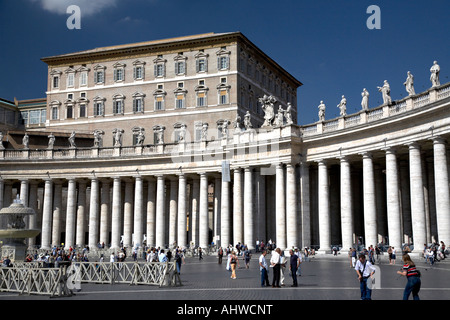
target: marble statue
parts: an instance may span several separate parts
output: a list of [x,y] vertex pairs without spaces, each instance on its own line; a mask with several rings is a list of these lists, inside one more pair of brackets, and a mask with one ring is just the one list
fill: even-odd
[[72,132],[69,138],[68,139],[70,148],[76,148],[75,139],[76,134],[75,131],[72,131]]
[[324,103],[322,102],[324,101],[320,101],[320,105],[318,106],[319,112],[318,111],[319,121],[324,121],[325,119],[325,111],[326,107]]
[[283,126],[284,124],[284,110],[283,110],[281,105],[279,105],[278,111],[276,115],[276,117],[274,123],[275,126]]
[[102,142],[104,133],[102,130],[95,130],[93,134],[94,134],[94,147],[96,147],[97,148],[102,146]]
[[266,126],[273,126],[273,122],[275,118],[275,110],[274,105],[277,101],[273,96],[269,96],[265,95],[261,98],[259,98],[259,102],[261,103],[264,114],[265,112],[263,127]]
[[5,149],[3,145],[3,139],[4,135],[2,131],[0,131],[0,148],[1,150]]
[[49,141],[48,139],[48,149],[52,149],[54,148],[55,136],[51,133],[48,137]]
[[221,132],[222,138],[227,138],[228,136],[228,126],[230,122],[229,120],[224,120],[222,123],[221,128]]
[[143,146],[144,144],[145,136],[144,131],[145,130],[141,129],[138,134],[137,137],[136,145],[139,146]]
[[208,124],[207,123],[203,123],[201,131],[201,139],[202,141],[206,141],[207,139]]
[[22,142],[24,149],[28,149],[29,147],[29,137],[27,133],[26,132],[23,138]]
[[154,133],[156,134],[155,137],[155,144],[164,144],[164,132],[165,128],[164,126],[160,126],[158,125],[153,127]]
[[245,130],[248,130],[252,128],[253,127],[251,123],[251,116],[249,111],[247,111],[244,117],[244,124],[243,122]]
[[240,131],[242,130],[241,125],[241,117],[238,115],[237,115],[235,120],[234,123],[234,128],[236,131]]
[[431,73],[430,80],[432,83],[432,87],[439,86],[440,84],[439,75],[440,71],[440,67],[437,62],[438,61],[434,61],[433,65],[430,70]]
[[361,104],[362,110],[363,110],[367,111],[369,108],[369,93],[366,88],[364,88],[362,94],[361,92],[362,98]]
[[112,133],[113,133],[114,137],[114,147],[121,147],[122,145],[122,137],[124,130],[122,129],[114,129]]
[[291,109],[292,109],[292,105],[289,101],[287,104],[287,110],[286,108],[285,113],[286,125],[291,125],[293,123]]
[[415,95],[414,82],[414,78],[412,74],[411,74],[409,70],[407,73],[407,77],[405,82],[404,83],[404,84],[409,95]]
[[184,142],[186,137],[186,125],[184,124],[180,126],[178,140],[180,142]]
[[392,100],[390,94],[390,86],[387,80],[384,80],[384,83],[382,87],[377,87],[380,93],[381,91],[383,99],[383,104],[391,104]]
[[342,98],[340,102],[337,106],[340,110],[340,116],[345,116],[346,114],[346,107],[347,101],[344,95],[342,95]]

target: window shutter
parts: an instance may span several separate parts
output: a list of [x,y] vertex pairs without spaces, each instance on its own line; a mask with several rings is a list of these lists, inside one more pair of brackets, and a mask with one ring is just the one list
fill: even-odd
[[114,81],[117,81],[117,69],[114,69]]
[[95,71],[94,74],[94,82],[97,83],[98,82],[97,79],[97,71]]
[[199,70],[199,65],[200,59],[197,59],[196,62],[196,71],[197,73],[201,70]]
[[204,60],[205,70],[206,73],[208,70],[208,60],[206,57]]
[[154,67],[154,76],[157,77],[157,64],[155,64]]
[[133,79],[136,79],[137,78],[136,67],[133,67]]

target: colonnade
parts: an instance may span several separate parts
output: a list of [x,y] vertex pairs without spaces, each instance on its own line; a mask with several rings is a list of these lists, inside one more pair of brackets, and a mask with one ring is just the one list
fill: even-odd
[[[0,180],[0,205],[8,206],[13,196],[13,183],[24,204],[34,208],[42,216],[29,218],[28,227],[41,229],[39,246],[45,250],[61,243],[63,237],[65,248],[87,245],[94,248],[101,242],[112,248],[142,246],[145,234],[147,246],[163,247],[174,244],[184,247],[195,245],[206,247],[213,241],[220,246],[242,243],[253,249],[257,239],[265,241],[272,239],[281,248],[317,245],[321,251],[328,252],[333,245],[340,244],[344,250],[354,246],[361,235],[366,246],[383,242],[399,249],[404,242],[413,241],[416,250],[422,250],[422,245],[436,239],[450,243],[449,165],[446,139],[434,136],[431,149],[426,151],[429,159],[430,170],[425,171],[422,144],[418,142],[334,158],[274,164],[270,167],[249,166],[232,168],[230,173],[224,176],[215,169],[210,172],[124,176],[83,178],[63,177],[39,179]],[[355,187],[356,174],[362,175],[361,184]],[[36,239],[29,239],[29,245],[36,245]],[[332,182],[334,175],[339,177],[339,183]],[[404,239],[407,234],[412,239]]]

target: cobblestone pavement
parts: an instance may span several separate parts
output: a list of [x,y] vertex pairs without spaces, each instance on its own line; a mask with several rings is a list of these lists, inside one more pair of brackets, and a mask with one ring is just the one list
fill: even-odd
[[[285,272],[285,286],[281,288],[261,287],[260,280],[258,262],[259,253],[254,253],[249,268],[245,269],[243,260],[240,260],[240,266],[237,270],[237,280],[230,279],[230,272],[225,269],[226,263],[218,264],[217,256],[205,256],[201,262],[197,257],[186,258],[186,264],[182,266],[181,275],[182,287],[158,287],[154,286],[82,284],[81,291],[70,297],[56,299],[63,300],[150,300],[156,301],[167,300],[189,301],[198,300],[221,301],[232,300],[236,301],[317,300],[359,300],[360,294],[356,273],[350,266],[350,262],[347,256],[317,255],[309,261],[304,261],[301,265],[301,274],[298,278],[299,287],[291,287],[292,281],[287,268]],[[422,285],[419,296],[423,300],[450,300],[450,257],[431,266],[416,258],[416,264],[422,272]],[[372,300],[401,300],[406,282],[405,278],[397,275],[396,271],[400,269],[402,265],[399,259],[394,266],[389,264],[384,255],[378,267],[379,288],[372,291]],[[47,300],[52,298],[40,296],[34,296],[0,293],[0,300]],[[272,275],[269,271],[269,279],[272,280]]]

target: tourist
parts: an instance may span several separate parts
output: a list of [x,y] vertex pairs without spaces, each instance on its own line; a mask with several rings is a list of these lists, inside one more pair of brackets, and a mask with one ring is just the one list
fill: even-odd
[[181,270],[181,265],[184,264],[185,264],[184,255],[182,251],[182,250],[177,248],[175,254],[175,260],[178,274],[180,274]]
[[371,300],[371,294],[372,290],[368,287],[367,283],[369,278],[371,278],[370,281],[372,281],[373,274],[374,274],[376,269],[373,266],[370,262],[366,260],[366,258],[364,254],[360,254],[359,259],[356,264],[355,269],[356,273],[357,273],[360,284],[361,300]]
[[260,257],[259,258],[259,262],[261,277],[261,285],[262,287],[270,285],[268,275],[267,262],[265,258],[267,251],[264,249],[262,249],[262,252]]
[[285,277],[284,277],[286,266],[287,260],[283,251],[280,250],[280,285],[285,287],[284,282]]
[[297,269],[298,269],[300,264],[300,260],[298,256],[296,255],[292,249],[289,251],[290,255],[290,264],[289,268],[293,281],[293,287],[297,287],[298,286],[297,277]]
[[404,254],[402,258],[404,263],[403,267],[401,271],[397,271],[397,274],[407,277],[407,283],[405,289],[404,288],[403,300],[408,300],[412,292],[413,300],[420,300],[418,293],[419,293],[421,285],[420,272],[417,270],[415,265],[408,254]]
[[218,264],[222,264],[223,254],[224,253],[222,247],[220,247],[218,251]]
[[230,265],[232,274],[231,275],[231,279],[236,279],[236,266],[239,267],[239,263],[238,258],[235,253],[235,251],[232,251],[230,257]]
[[249,269],[249,265],[251,257],[251,255],[250,251],[246,245],[245,247],[244,254],[244,258],[246,269]]
[[277,247],[273,252],[272,250],[272,255],[270,261],[270,265],[273,269],[273,273],[272,288],[276,287],[280,288],[280,263],[281,255],[280,257],[281,250]]

